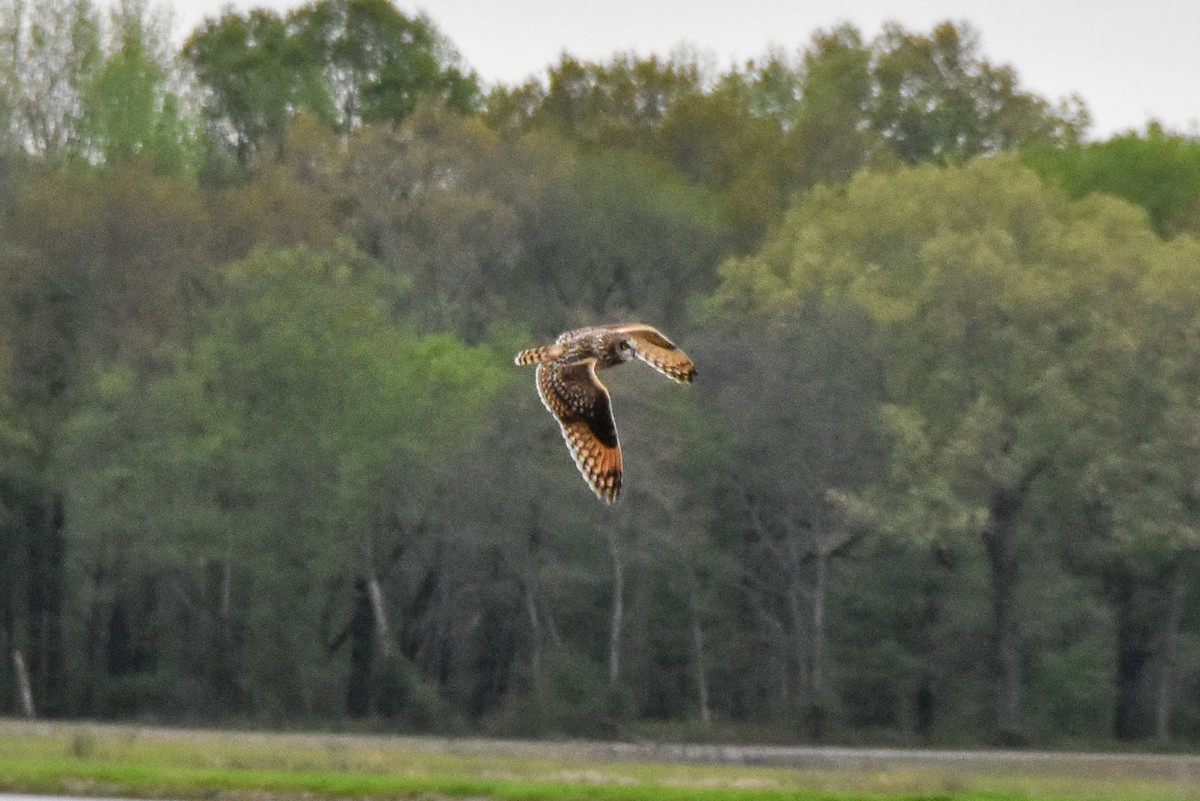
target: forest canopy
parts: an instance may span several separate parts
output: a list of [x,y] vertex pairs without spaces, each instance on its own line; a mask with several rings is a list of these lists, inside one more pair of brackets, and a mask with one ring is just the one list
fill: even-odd
[[[521,86],[484,86],[432,19],[382,0],[314,0],[289,13],[226,10],[174,44],[163,12],[141,0],[0,2],[0,669],[0,714],[547,736],[646,737],[1101,747],[1116,741],[1200,743],[1200,141],[1157,127],[1093,141],[1083,100],[1043,98],[1023,88],[1014,66],[991,63],[969,24],[944,23],[925,33],[890,24],[872,38],[848,24],[719,72],[694,54],[561,60]],[[697,361],[698,382],[684,390],[633,367],[606,373],[626,450],[625,494],[611,509],[598,504],[579,479],[515,352],[579,325],[630,320],[656,324]]]

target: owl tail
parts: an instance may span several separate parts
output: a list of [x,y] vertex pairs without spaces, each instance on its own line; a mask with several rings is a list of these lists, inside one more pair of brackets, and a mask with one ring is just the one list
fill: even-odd
[[554,352],[556,345],[549,345],[541,347],[523,350],[518,353],[515,358],[515,363],[518,365],[536,364],[556,356]]

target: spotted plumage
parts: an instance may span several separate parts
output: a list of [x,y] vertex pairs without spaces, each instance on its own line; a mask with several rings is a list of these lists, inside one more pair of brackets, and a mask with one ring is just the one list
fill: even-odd
[[536,364],[536,384],[541,401],[558,421],[569,450],[585,481],[602,500],[611,503],[619,495],[622,478],[622,455],[608,392],[595,373],[636,357],[676,382],[691,383],[696,373],[693,363],[678,347],[653,327],[642,324],[619,324],[576,329],[562,334],[550,345],[521,351],[514,359],[518,365]]

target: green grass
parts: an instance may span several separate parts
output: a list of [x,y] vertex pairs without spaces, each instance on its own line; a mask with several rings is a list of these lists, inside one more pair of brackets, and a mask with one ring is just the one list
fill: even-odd
[[132,726],[0,722],[0,790],[152,798],[269,800],[280,798],[328,799],[495,799],[499,801],[752,801],[865,801],[876,798],[891,801],[999,801],[1003,799],[1117,801],[1200,801],[1200,784],[1191,772],[1140,771],[1123,765],[1099,774],[1063,758],[1026,766],[953,763],[935,768],[888,763],[850,763],[816,770],[758,766],[681,764],[618,758],[603,747],[577,743],[524,743],[337,735],[289,735],[144,728]]

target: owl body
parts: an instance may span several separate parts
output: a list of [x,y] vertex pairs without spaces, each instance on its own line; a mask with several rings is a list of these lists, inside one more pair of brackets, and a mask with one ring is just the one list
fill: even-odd
[[695,367],[686,354],[653,327],[642,324],[621,324],[582,328],[563,333],[551,345],[520,351],[515,360],[518,365],[536,364],[536,384],[542,402],[559,423],[569,450],[586,482],[602,500],[611,503],[619,495],[622,479],[622,456],[609,394],[596,375],[597,370],[609,368],[634,358],[645,362],[674,381],[689,384],[695,377]]
[[592,326],[566,332],[558,336],[553,344],[522,351],[518,354],[515,361],[519,365],[557,361],[572,363],[588,359],[595,359],[595,369],[605,369],[626,361],[631,355],[631,350],[620,347],[621,337],[603,327]]
[[605,330],[597,330],[594,326],[564,333],[556,341],[566,352],[587,358],[595,358],[595,370],[606,369],[622,363],[632,357],[632,350],[620,334]]

